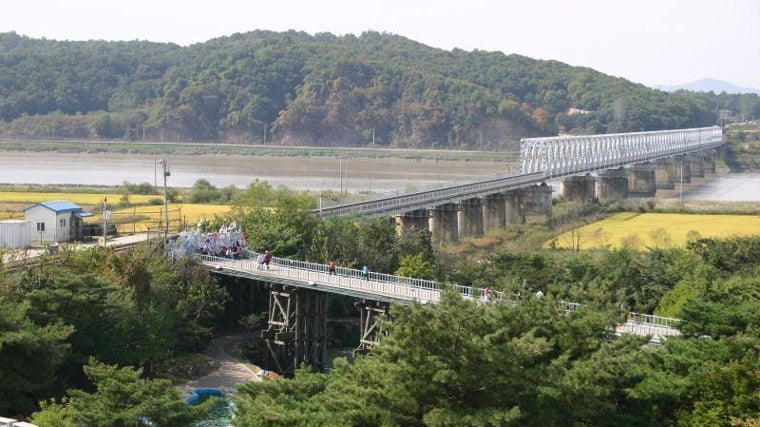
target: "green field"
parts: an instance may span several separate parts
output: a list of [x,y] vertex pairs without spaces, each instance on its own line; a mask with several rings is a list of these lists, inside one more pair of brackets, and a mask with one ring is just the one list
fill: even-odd
[[684,247],[687,242],[701,237],[705,238],[710,237],[718,238],[751,235],[760,235],[760,215],[721,215],[642,213],[620,213],[600,221],[569,231],[546,243],[545,247],[569,249],[619,248],[626,247],[638,250],[650,248]]

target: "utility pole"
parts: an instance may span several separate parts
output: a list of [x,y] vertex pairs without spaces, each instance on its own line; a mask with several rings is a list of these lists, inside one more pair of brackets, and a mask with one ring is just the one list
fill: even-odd
[[170,172],[168,170],[168,162],[163,158],[158,162],[162,164],[163,170],[163,194],[164,200],[165,222],[165,238],[168,236],[169,222],[168,201],[167,184],[167,177],[170,176]]
[[107,197],[104,197],[103,206],[103,228],[102,232],[103,244],[104,248],[106,246],[107,232],[107,222],[109,213],[107,209]]
[[681,210],[683,210],[683,184],[684,186],[683,177],[683,170],[684,172],[683,165],[685,155],[681,155],[680,174],[680,202]]

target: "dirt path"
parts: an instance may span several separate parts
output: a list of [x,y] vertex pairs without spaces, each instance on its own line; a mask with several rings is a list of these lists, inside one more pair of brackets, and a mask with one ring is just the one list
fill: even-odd
[[251,336],[250,333],[239,333],[237,334],[224,334],[217,337],[213,340],[204,352],[206,354],[213,358],[218,365],[217,369],[207,375],[177,386],[184,395],[190,395],[194,389],[203,388],[217,388],[234,389],[236,384],[249,381],[261,381],[258,375],[247,366],[240,362],[232,356],[226,353],[224,349],[227,344],[246,340]]

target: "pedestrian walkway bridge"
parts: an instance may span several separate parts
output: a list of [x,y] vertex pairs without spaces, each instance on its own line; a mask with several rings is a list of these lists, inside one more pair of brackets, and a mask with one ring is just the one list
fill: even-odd
[[[255,259],[242,259],[238,260],[202,255],[202,262],[220,274],[253,279],[283,285],[349,296],[370,301],[409,303],[415,301],[424,304],[440,302],[443,286],[434,281],[370,272],[367,279],[363,279],[361,270],[338,267],[335,275],[329,274],[328,265],[272,257],[270,268],[259,269]],[[616,327],[616,334],[633,334],[641,336],[650,336],[652,342],[659,343],[663,338],[681,334],[677,327],[678,319],[635,313],[630,313],[627,322]],[[484,301],[501,299],[500,294],[486,289],[457,285],[452,286],[463,298]],[[569,313],[581,305],[576,303],[561,302]]]

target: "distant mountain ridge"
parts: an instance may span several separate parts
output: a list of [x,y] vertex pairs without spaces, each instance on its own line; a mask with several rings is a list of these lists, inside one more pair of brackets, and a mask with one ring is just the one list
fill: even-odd
[[739,87],[729,82],[708,78],[704,78],[691,83],[676,85],[658,85],[654,88],[669,92],[673,92],[679,90],[684,90],[696,92],[712,92],[716,94],[719,94],[724,92],[730,94],[760,94],[760,89]]

